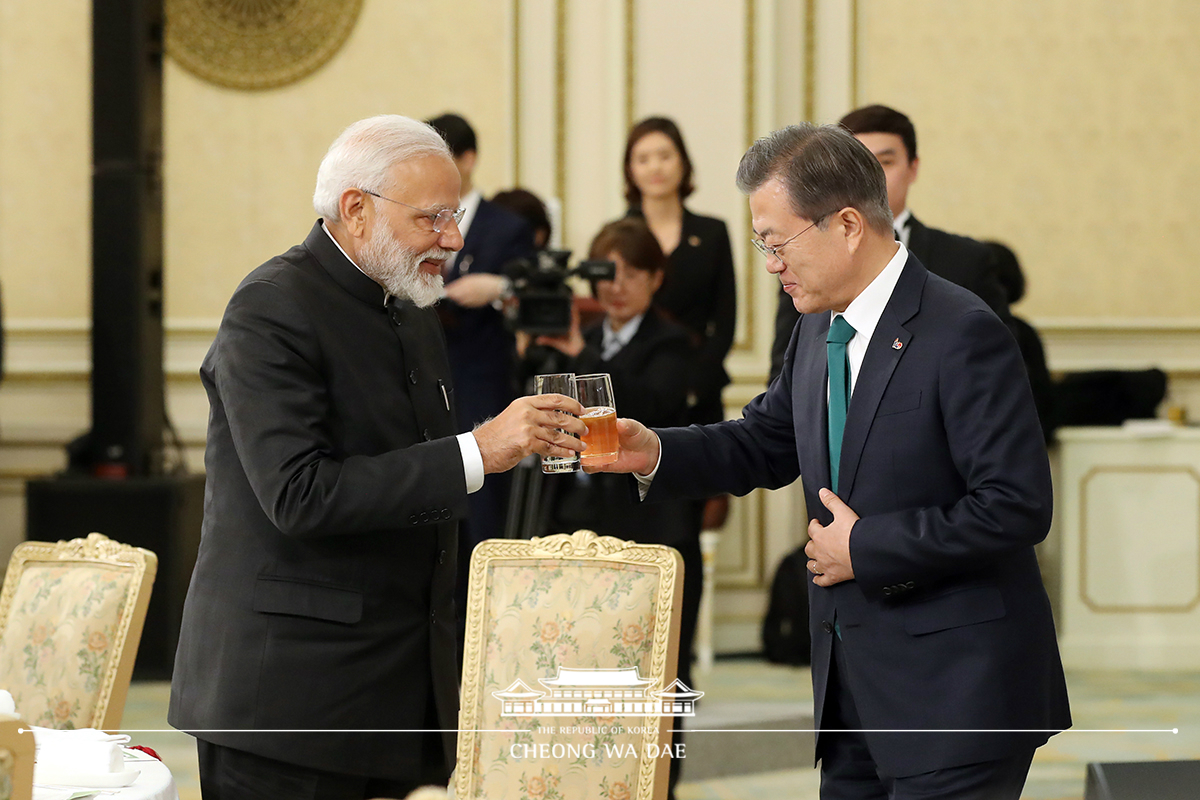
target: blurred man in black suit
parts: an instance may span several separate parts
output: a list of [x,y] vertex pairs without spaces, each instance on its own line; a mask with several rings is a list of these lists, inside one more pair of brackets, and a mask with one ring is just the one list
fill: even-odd
[[[870,105],[849,112],[838,123],[852,133],[876,156],[884,170],[896,237],[933,273],[972,291],[1006,322],[1009,314],[1006,294],[996,275],[989,249],[981,242],[926,226],[914,217],[907,206],[908,191],[918,178],[919,165],[915,128],[907,115],[883,105]],[[771,380],[779,374],[785,349],[798,316],[788,295],[780,292],[776,321],[776,330],[771,359]]]

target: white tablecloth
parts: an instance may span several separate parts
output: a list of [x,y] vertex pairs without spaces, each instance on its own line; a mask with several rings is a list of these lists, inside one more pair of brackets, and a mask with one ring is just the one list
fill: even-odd
[[[126,750],[125,768],[140,771],[137,779],[129,786],[117,789],[103,789],[103,794],[98,796],[104,800],[179,800],[174,781],[169,769],[160,761],[140,751]],[[56,787],[34,785],[33,800],[66,800],[73,797],[79,798],[91,796],[85,793],[89,790],[82,787]]]

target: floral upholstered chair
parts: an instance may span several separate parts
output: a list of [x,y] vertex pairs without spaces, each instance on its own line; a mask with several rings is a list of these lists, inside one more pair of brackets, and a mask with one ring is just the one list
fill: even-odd
[[86,538],[54,543],[24,542],[12,554],[0,594],[0,688],[12,693],[18,714],[30,724],[60,729],[93,728],[113,730],[119,727],[157,566],[157,556],[148,550],[118,543],[94,532]]
[[26,723],[14,715],[0,714],[0,800],[30,800],[32,793],[33,770],[35,746],[33,734]]
[[673,706],[679,695],[675,679],[683,566],[677,550],[659,545],[644,545],[582,531],[527,540],[488,540],[476,547],[471,558],[455,789],[458,800],[506,798],[513,800],[660,800],[666,796]]

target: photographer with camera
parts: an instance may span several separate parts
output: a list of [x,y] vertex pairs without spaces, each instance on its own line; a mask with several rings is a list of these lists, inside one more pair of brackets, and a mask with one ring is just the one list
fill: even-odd
[[[619,414],[639,421],[656,420],[657,425],[686,425],[689,368],[694,350],[687,329],[672,321],[653,304],[654,295],[663,282],[668,261],[646,223],[638,218],[624,218],[605,225],[591,243],[590,258],[614,262],[613,278],[592,281],[593,293],[605,313],[602,321],[581,330],[576,313],[566,334],[561,336],[537,336],[532,343],[552,349],[557,357],[555,372],[609,373]],[[578,473],[546,479],[546,503],[550,503],[550,532],[572,531],[581,528],[637,542],[669,545],[679,550],[685,564],[678,678],[691,686],[691,655],[703,584],[699,538],[701,523],[698,505],[686,499],[653,504],[635,503],[631,498],[626,475]],[[672,786],[677,776],[676,761],[672,761]],[[544,362],[530,365],[540,372],[548,365]]]

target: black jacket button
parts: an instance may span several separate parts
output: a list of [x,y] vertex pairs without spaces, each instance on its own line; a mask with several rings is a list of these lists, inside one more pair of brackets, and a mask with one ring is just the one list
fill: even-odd
[[400,314],[398,310],[393,309],[391,312],[390,317],[393,323],[399,327],[402,323],[402,319]]
[[831,633],[835,630],[833,624],[828,621],[822,621],[821,626],[823,630],[827,633]]
[[432,436],[427,428],[423,430],[423,437],[425,441],[432,441]]
[[410,371],[408,377],[411,384],[416,385],[418,381],[418,369],[414,369]]
[[441,550],[438,555],[438,564],[444,564],[445,560],[446,552],[445,550]]
[[409,520],[410,524],[415,525],[419,522],[417,514],[411,514]]

